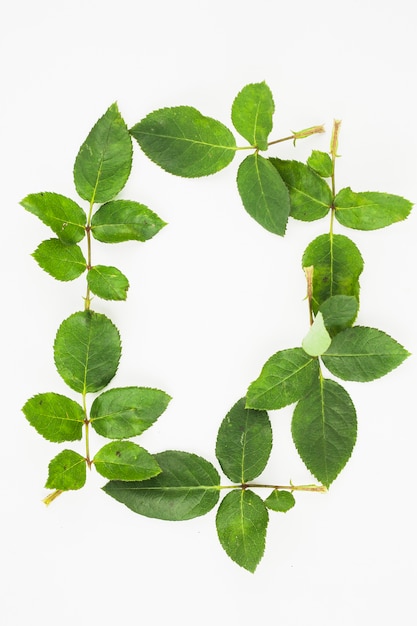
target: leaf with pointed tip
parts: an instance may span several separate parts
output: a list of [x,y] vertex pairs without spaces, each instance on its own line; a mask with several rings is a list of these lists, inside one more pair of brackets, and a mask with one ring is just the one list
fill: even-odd
[[69,198],[56,193],[48,192],[42,192],[26,196],[20,203],[27,211],[35,215],[57,235],[62,242],[72,244],[81,241],[85,235],[85,227],[87,219],[85,212],[79,205]]
[[86,459],[79,454],[70,450],[64,450],[55,457],[49,464],[48,478],[45,487],[64,491],[69,490],[77,490],[84,486],[86,479]]
[[46,439],[53,442],[58,442],[80,440],[82,437],[82,432],[85,416],[84,410],[78,403],[67,397],[56,393],[42,393],[33,397],[26,402],[22,410],[26,418],[33,427]]
[[91,407],[90,415],[91,425],[97,433],[107,438],[116,439],[128,438],[139,435],[152,425],[165,410],[171,400],[170,396],[161,390],[141,387],[127,387],[123,388],[115,388],[104,392],[95,399]]
[[335,199],[335,216],[339,223],[347,227],[360,230],[374,230],[382,228],[407,218],[412,208],[412,203],[402,197],[390,194],[377,192],[354,192],[348,187],[339,191]]
[[264,503],[268,509],[279,512],[286,512],[295,506],[295,499],[292,493],[288,491],[275,489],[266,499]]
[[188,520],[206,514],[218,503],[220,478],[213,465],[201,457],[190,453],[178,451],[166,451],[153,456],[163,472],[147,481],[137,482],[111,481],[102,488],[109,495],[135,512],[148,517],[174,521]]
[[212,174],[224,168],[233,160],[236,149],[236,143],[233,135],[228,128],[218,121],[202,115],[197,109],[189,106],[179,106],[157,110],[149,114],[131,129],[130,133],[136,139],[144,153],[154,162],[166,171],[172,174],[184,177],[199,177]]
[[310,356],[301,348],[294,348],[277,352],[265,363],[259,376],[248,388],[246,406],[249,408],[269,410],[279,409],[295,402],[306,394],[314,380],[318,377],[319,369],[318,360]]
[[337,295],[354,296],[358,301],[359,297],[359,277],[363,269],[363,259],[356,245],[348,238],[342,235],[323,234],[319,236],[311,242],[305,251],[302,260],[302,264],[304,268],[313,266],[313,292],[312,307],[315,315],[323,302],[332,296]]
[[239,93],[234,100],[232,107],[232,121],[235,128],[252,146],[262,150],[266,150],[268,146],[267,140],[273,125],[272,118],[274,111],[274,103],[272,94],[265,82],[246,85]]
[[291,209],[290,214],[293,218],[304,221],[313,221],[322,218],[329,212],[332,202],[332,194],[329,185],[317,174],[306,165],[300,162],[293,160],[282,160],[275,158],[270,158],[269,160],[279,173],[289,191]]
[[117,243],[132,240],[143,242],[150,239],[164,227],[166,223],[144,205],[133,201],[125,200],[114,200],[101,206],[94,214],[92,218],[91,231],[95,239],[107,243]]
[[101,475],[110,480],[133,481],[142,481],[153,477],[160,473],[161,469],[153,456],[143,448],[132,442],[125,441],[110,443],[101,448],[94,457],[93,462],[97,470]]
[[233,482],[245,483],[252,480],[261,474],[267,464],[272,447],[272,431],[267,412],[244,408],[246,399],[242,397],[232,408],[224,419],[218,432],[216,447],[216,456],[226,476]]
[[331,337],[326,328],[322,313],[319,311],[316,316],[312,325],[309,330],[309,331],[302,341],[302,347],[307,354],[314,357],[320,356],[327,350],[331,343]]
[[102,314],[88,310],[75,313],[63,321],[57,332],[54,344],[54,355],[56,368],[66,384],[74,390],[81,393],[95,392],[100,390],[107,385],[116,373],[121,353],[120,337],[117,329],[110,319]]
[[261,498],[250,490],[237,489],[232,491],[224,497],[218,509],[216,517],[216,526],[219,540],[223,548],[230,558],[240,566],[253,573],[260,561],[264,553],[267,527],[268,523],[268,512]]
[[323,362],[329,371],[343,380],[365,382],[374,380],[383,376],[399,366],[410,354],[396,341],[384,332],[374,328],[356,326],[344,330],[336,335],[327,351],[322,356]]
[[99,297],[106,300],[126,300],[129,286],[129,282],[125,275],[116,268],[109,266],[97,265],[90,268],[87,275],[87,283],[92,292]]
[[321,304],[319,310],[323,316],[325,325],[331,336],[352,325],[356,318],[358,310],[358,301],[354,296],[336,295],[330,297]]
[[314,476],[327,487],[334,481],[349,459],[356,441],[357,427],[356,412],[353,404],[347,392],[337,383],[329,379],[318,378],[308,394],[298,402],[294,411],[292,422],[292,434],[295,445],[305,465]]
[[290,210],[290,203],[288,191],[277,169],[272,166],[269,160],[257,154],[253,154],[245,158],[239,166],[237,177],[238,190],[245,209],[260,225],[270,232],[284,236]]
[[332,176],[333,170],[333,165],[332,160],[329,154],[318,150],[313,150],[311,155],[307,160],[307,165],[313,170],[320,176],[324,178],[328,178]]
[[58,280],[63,281],[70,281],[79,277],[86,269],[86,261],[80,247],[75,244],[65,244],[59,239],[53,238],[42,242],[32,255],[42,269]]

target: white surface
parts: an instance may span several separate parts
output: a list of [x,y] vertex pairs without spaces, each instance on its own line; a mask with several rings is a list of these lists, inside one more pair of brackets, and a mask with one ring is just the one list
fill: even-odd
[[[299,494],[296,508],[286,515],[271,515],[265,555],[254,576],[237,567],[223,552],[215,534],[214,513],[187,523],[167,523],[138,517],[99,491],[105,481],[91,475],[84,490],[62,496],[47,509],[41,502],[48,461],[64,446],[45,442],[25,421],[20,410],[27,398],[42,391],[68,392],[53,366],[52,345],[57,327],[65,317],[82,306],[83,279],[61,285],[42,272],[29,255],[49,231],[17,204],[21,197],[45,189],[75,197],[71,168],[79,147],[92,125],[116,99],[129,126],[157,107],[189,104],[230,126],[230,105],[244,84],[266,80],[276,99],[275,137],[323,122],[328,134],[277,148],[270,154],[304,160],[313,148],[328,150],[333,118],[342,118],[337,187],[392,192],[416,201],[416,34],[412,0],[287,1],[82,1],[15,0],[2,7],[1,76],[2,278],[2,409],[1,585],[0,620],[3,626],[138,623],[194,625],[272,623],[288,626],[415,625],[415,585],[416,579],[415,502],[416,461],[415,356],[382,380],[364,385],[346,384],[359,414],[359,436],[353,457],[327,495]],[[175,448],[197,452],[214,462],[215,438],[221,419],[259,372],[261,365],[276,350],[299,345],[309,325],[300,255],[312,238],[328,229],[328,220],[307,224],[291,221],[284,240],[263,231],[243,210],[233,182],[239,158],[223,172],[203,180],[182,180],[164,173],[135,149],[133,174],[122,197],[140,200],[170,224],[149,243],[94,248],[96,261],[117,265],[131,279],[127,303],[96,302],[96,309],[110,315],[121,331],[124,351],[115,384],[157,385],[175,398],[159,422],[139,440],[151,451]],[[365,257],[360,322],[386,330],[416,355],[416,212],[406,222],[369,234],[337,228],[355,241]],[[276,443],[264,478],[275,481],[311,482],[311,477],[295,453],[288,433],[292,407],[271,415]]]

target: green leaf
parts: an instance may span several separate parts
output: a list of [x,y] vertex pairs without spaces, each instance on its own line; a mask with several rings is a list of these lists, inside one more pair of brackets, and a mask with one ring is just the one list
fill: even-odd
[[107,243],[117,243],[131,240],[135,240],[143,242],[150,239],[164,227],[166,223],[144,205],[133,201],[125,200],[114,200],[101,206],[92,217],[92,223],[91,232],[95,239]]
[[46,439],[53,442],[58,442],[80,440],[82,437],[82,431],[85,415],[83,409],[78,403],[67,397],[56,393],[42,393],[33,397],[26,402],[22,410],[26,418],[33,427]]
[[409,214],[412,208],[412,203],[402,197],[385,193],[375,192],[353,192],[349,187],[340,190],[335,199],[335,216],[339,223],[347,227],[360,230],[373,230],[383,228],[396,222],[404,220]]
[[54,344],[54,355],[56,367],[60,375],[69,387],[78,392],[85,393],[99,391],[107,385],[116,373],[121,353],[120,337],[117,328],[105,315],[88,310],[75,313],[63,321],[57,332]]
[[139,435],[152,425],[165,410],[172,397],[157,389],[138,387],[126,387],[124,388],[117,388],[106,391],[97,397],[92,404],[90,413],[91,425],[97,433],[107,438],[116,439],[128,438]]
[[224,168],[233,160],[236,149],[236,145],[234,137],[227,127],[218,121],[204,116],[194,108],[187,105],[156,110],[148,115],[130,130],[132,136],[136,139],[144,153],[154,162],[168,172],[182,177],[198,177],[212,174]]
[[131,138],[125,123],[119,112],[117,104],[113,103],[102,117],[97,121],[79,150],[74,166],[74,178],[75,186],[80,197],[88,201],[92,204],[106,202],[110,200],[123,189],[130,174],[132,161],[132,145]]
[[111,480],[132,481],[141,481],[152,477],[160,473],[160,467],[153,457],[143,448],[134,443],[126,441],[110,443],[101,448],[94,457],[93,461],[98,472],[103,476]]
[[307,160],[307,165],[313,170],[320,176],[324,178],[328,178],[332,176],[333,170],[333,165],[332,160],[329,154],[318,150],[313,150],[311,155]]
[[58,280],[65,281],[70,281],[79,277],[86,269],[86,261],[80,247],[75,244],[65,244],[59,239],[54,238],[42,242],[32,255],[42,269]]
[[258,411],[245,408],[246,399],[242,397],[232,408],[224,419],[218,432],[216,447],[216,456],[226,476],[234,482],[245,483],[252,480],[261,474],[267,464],[272,447],[272,431],[270,422],[266,411]]
[[284,236],[290,210],[290,204],[288,191],[280,175],[268,160],[257,154],[253,154],[245,158],[239,166],[237,177],[238,190],[245,209],[260,225],[270,232]]
[[352,325],[357,315],[358,309],[358,300],[353,296],[336,295],[330,297],[321,304],[319,310],[323,316],[324,322],[327,329],[332,336],[341,330]]
[[293,218],[304,221],[313,221],[322,218],[329,212],[332,202],[332,194],[329,186],[321,177],[304,164],[300,162],[292,160],[282,160],[275,158],[270,158],[269,160],[279,173],[289,191],[291,209],[290,214]]
[[302,348],[294,348],[277,352],[263,366],[260,376],[249,386],[247,394],[247,408],[270,410],[278,409],[295,402],[305,395],[313,382],[318,377],[319,368],[317,359],[308,355]]
[[307,396],[299,401],[294,411],[292,422],[292,434],[295,445],[303,461],[311,473],[327,487],[331,484],[343,468],[349,459],[356,441],[357,427],[356,412],[353,404],[347,392],[337,383],[331,380],[320,378],[315,383]]
[[314,357],[322,355],[327,350],[331,343],[331,337],[325,326],[323,316],[319,310],[312,325],[302,342],[302,347],[307,354]]
[[374,380],[385,375],[400,365],[410,354],[391,337],[382,331],[374,328],[356,326],[343,330],[334,337],[329,348],[322,357],[323,362],[329,371],[343,380],[365,382]]
[[315,315],[323,302],[332,296],[337,295],[354,296],[358,301],[359,297],[359,277],[363,269],[363,259],[356,245],[348,238],[342,235],[323,234],[311,242],[305,251],[302,260],[303,268],[314,266],[313,281],[313,294],[312,307]]
[[92,292],[99,297],[106,300],[126,300],[129,282],[125,275],[116,268],[109,266],[97,265],[90,268],[87,275],[87,283]]
[[206,514],[216,505],[219,497],[220,478],[215,468],[206,460],[196,455],[190,453],[177,451],[166,451],[153,456],[163,472],[147,481],[135,482],[111,481],[102,488],[106,493],[135,512],[148,517],[174,521],[180,521],[194,518]]
[[65,491],[68,490],[77,490],[84,486],[86,479],[86,459],[79,454],[70,450],[65,450],[60,453],[50,462],[49,467],[48,479],[45,485],[46,488],[56,489]]
[[273,491],[264,502],[264,503],[267,508],[277,512],[286,512],[292,508],[295,504],[295,499],[292,493],[288,491],[275,489]]
[[42,193],[31,194],[25,197],[20,204],[29,212],[35,215],[55,233],[62,242],[71,244],[81,241],[85,235],[85,227],[87,219],[85,212],[79,205],[69,198],[52,192],[40,192]]
[[230,558],[240,566],[253,573],[264,554],[266,534],[268,522],[268,512],[261,498],[250,490],[233,490],[221,501],[216,517],[216,527],[220,543]]
[[265,151],[268,147],[267,140],[273,125],[272,118],[274,111],[274,105],[272,93],[265,82],[261,82],[247,85],[241,90],[235,99],[232,106],[232,121],[235,128],[252,146]]

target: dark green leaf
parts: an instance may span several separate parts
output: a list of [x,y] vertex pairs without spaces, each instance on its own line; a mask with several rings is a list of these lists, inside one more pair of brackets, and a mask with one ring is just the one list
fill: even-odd
[[329,212],[332,201],[332,194],[329,186],[321,177],[304,164],[300,162],[291,160],[281,160],[276,158],[272,158],[268,160],[276,168],[289,191],[291,208],[290,213],[291,217],[300,220],[307,221],[311,221],[319,219],[325,216]]
[[279,512],[286,512],[292,508],[295,504],[295,499],[292,493],[288,491],[275,489],[268,497],[264,502],[267,508]]
[[323,316],[319,310],[316,316],[313,323],[310,328],[309,331],[302,341],[302,347],[307,354],[314,357],[322,355],[328,348],[331,342],[331,338],[325,326]]
[[268,146],[267,140],[273,125],[272,118],[274,111],[274,105],[272,93],[265,82],[247,85],[242,89],[233,102],[232,111],[232,121],[235,128],[252,146],[262,150],[266,150]]
[[239,166],[237,177],[237,185],[244,207],[249,214],[268,231],[283,236],[285,232],[290,210],[290,202],[287,188],[277,170],[269,161],[256,153],[245,158]]
[[132,160],[132,144],[129,132],[120,114],[116,103],[113,103],[93,127],[79,151],[74,164],[74,181],[79,196],[92,204],[106,202],[110,200],[123,189],[130,173]]
[[364,382],[371,381],[383,376],[401,364],[409,355],[404,348],[387,334],[374,328],[357,326],[343,330],[334,337],[328,350],[321,356],[326,367],[335,375],[344,380],[348,380]]
[[28,211],[36,216],[45,224],[65,243],[76,243],[82,240],[85,235],[85,227],[87,219],[86,215],[82,208],[71,199],[56,193],[48,192],[40,192],[42,193],[30,194],[19,203]]
[[203,116],[199,111],[192,107],[186,106],[159,109],[151,113],[132,128],[131,133],[147,156],[166,171],[184,177],[198,177],[212,174],[224,168],[233,160],[236,149],[235,139],[230,131],[221,123],[211,118]]
[[121,353],[120,337],[117,329],[111,321],[105,315],[88,310],[75,313],[63,321],[57,332],[54,345],[54,356],[57,369],[59,373],[68,386],[80,393],[95,392],[100,390],[106,386],[116,373]]
[[153,457],[143,448],[134,443],[126,441],[110,443],[101,448],[94,457],[93,461],[98,472],[103,476],[111,480],[132,481],[141,481],[157,475],[161,471],[158,464]]
[[125,275],[120,272],[117,268],[109,266],[97,265],[94,266],[88,271],[87,278],[88,285],[92,292],[99,297],[106,300],[126,300],[129,283]]
[[334,481],[349,459],[356,441],[357,425],[355,408],[347,392],[337,383],[331,380],[320,378],[315,383],[307,396],[299,401],[294,411],[292,422],[292,436],[297,449],[303,461],[311,473],[327,487]]
[[240,566],[253,573],[264,554],[266,534],[268,522],[268,512],[261,498],[250,490],[233,490],[223,499],[219,507],[216,518],[217,531],[220,543],[230,558]]
[[43,393],[33,397],[26,402],[22,410],[29,423],[44,437],[50,441],[56,442],[71,441],[82,439],[82,431],[85,415],[82,407],[74,401],[62,395],[54,393]]
[[152,425],[165,410],[171,398],[168,394],[157,389],[138,387],[114,388],[103,393],[95,399],[91,407],[90,417],[92,426],[97,433],[107,438],[116,439],[129,438],[140,434]]
[[260,375],[249,387],[247,394],[247,408],[270,410],[278,409],[295,402],[305,395],[313,382],[318,377],[319,368],[317,359],[308,355],[302,348],[294,348],[277,352],[264,365]]
[[103,488],[106,493],[135,512],[148,517],[176,521],[180,521],[194,518],[205,514],[215,506],[219,497],[220,478],[215,468],[206,460],[196,455],[185,452],[175,451],[166,451],[153,456],[163,472],[159,475],[147,481],[135,482],[111,481]]
[[307,160],[307,165],[323,178],[328,178],[332,176],[333,170],[333,165],[332,160],[329,154],[318,150],[313,150],[311,155]]
[[363,269],[363,262],[361,254],[355,244],[348,238],[342,235],[323,234],[311,242],[305,251],[302,260],[303,268],[314,266],[313,281],[313,296],[312,305],[315,314],[323,302],[332,296],[337,295],[354,296],[358,301],[359,297],[359,277]]
[[349,188],[344,188],[336,195],[335,202],[336,211],[335,214],[336,219],[343,225],[354,229],[365,230],[373,230],[383,228],[396,222],[404,220],[409,214],[413,204],[400,196],[377,192],[363,192],[355,193]]
[[272,431],[270,422],[266,411],[258,411],[245,408],[245,398],[241,398],[232,408],[223,420],[219,430],[216,445],[216,456],[226,476],[234,482],[245,483],[252,480],[261,474],[265,467],[269,458],[272,447]]
[[75,279],[81,275],[86,269],[86,261],[79,246],[75,244],[65,244],[59,239],[49,239],[41,243],[33,254],[33,256],[42,269],[58,280],[65,281],[70,281]]
[[115,200],[102,205],[92,217],[92,233],[95,239],[107,243],[117,243],[131,240],[135,240],[143,242],[150,239],[162,229],[167,224],[145,206],[136,202],[127,200]]
[[334,295],[330,297],[321,304],[319,310],[322,313],[325,325],[331,335],[333,335],[347,327],[352,325],[357,315],[358,309],[358,302],[355,296]]
[[86,460],[79,454],[70,450],[65,450],[60,453],[50,462],[49,467],[48,479],[45,485],[46,488],[56,489],[65,491],[68,490],[77,490],[84,486],[86,479]]

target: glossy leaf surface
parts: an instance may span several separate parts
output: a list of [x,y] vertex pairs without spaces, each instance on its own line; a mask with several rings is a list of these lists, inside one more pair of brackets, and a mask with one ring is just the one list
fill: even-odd
[[375,192],[354,192],[349,188],[344,188],[336,195],[335,202],[336,211],[335,214],[336,219],[343,225],[354,229],[365,230],[373,230],[383,228],[396,222],[404,220],[409,214],[412,207],[412,203],[402,197],[385,193]]
[[292,434],[295,445],[304,463],[311,473],[327,487],[331,484],[343,468],[349,459],[356,441],[357,427],[356,412],[353,404],[347,392],[336,382],[322,378],[317,380],[308,394],[299,401],[294,411],[292,422]]
[[290,210],[290,202],[287,188],[277,170],[271,165],[270,161],[256,153],[245,158],[239,166],[237,177],[237,185],[244,208],[260,225],[270,232],[284,236]]
[[97,433],[105,437],[116,439],[128,438],[139,435],[153,424],[165,410],[171,398],[168,394],[157,389],[138,387],[114,388],[104,392],[95,399],[91,407],[90,416],[92,426]]
[[103,205],[95,212],[92,218],[92,228],[91,232],[95,239],[107,243],[117,243],[131,240],[135,240],[143,242],[152,238],[166,223],[144,205],[133,201],[125,200],[114,200]]
[[82,145],[76,158],[74,166],[74,180],[77,191],[81,198],[91,203],[100,203],[109,201],[123,189],[130,173],[132,161],[132,144],[129,132],[121,116],[116,103],[114,103],[96,123]]
[[345,328],[352,325],[357,315],[358,309],[358,302],[355,296],[334,295],[330,297],[321,304],[319,311],[323,316],[325,325],[331,335],[336,333]]
[[194,454],[178,451],[166,451],[153,456],[163,472],[148,481],[136,482],[111,481],[103,488],[106,493],[135,512],[148,517],[176,521],[180,521],[194,518],[205,514],[215,506],[219,497],[220,478],[215,468],[208,461]]
[[94,457],[93,461],[98,472],[106,478],[111,480],[134,481],[141,481],[157,475],[161,471],[158,464],[152,455],[143,448],[132,442],[124,441],[110,443],[101,448]]
[[232,408],[223,420],[218,433],[216,445],[216,456],[226,476],[233,482],[244,483],[252,480],[261,474],[267,464],[272,447],[272,431],[270,422],[266,411],[259,411],[245,408],[246,399],[242,397]]
[[288,491],[282,490],[274,489],[272,493],[268,496],[264,502],[265,506],[269,509],[278,512],[286,512],[295,506],[295,499],[292,493]]
[[121,353],[120,337],[117,329],[114,325],[105,315],[91,311],[81,311],[73,314],[61,323],[57,333],[54,345],[54,356],[57,369],[66,384],[74,390],[81,393],[98,391],[107,385],[116,373]]
[[87,219],[85,212],[79,205],[69,198],[56,193],[48,192],[41,192],[26,196],[20,203],[25,209],[36,216],[54,232],[62,242],[71,244],[81,241],[85,235],[85,227]]
[[236,147],[234,136],[227,127],[218,121],[203,115],[196,109],[187,105],[156,110],[148,115],[130,130],[131,134],[137,141],[145,154],[153,161],[165,170],[175,175],[186,177],[198,177],[212,174],[226,167],[234,158]]
[[88,271],[87,278],[88,285],[92,292],[99,297],[106,300],[126,300],[129,286],[129,282],[125,275],[118,269],[110,266],[97,265],[94,266]]
[[328,178],[332,176],[333,169],[333,165],[332,160],[329,154],[318,150],[313,150],[310,156],[307,160],[307,165],[323,178]]
[[230,558],[239,565],[249,571],[254,572],[264,553],[267,527],[268,523],[268,512],[261,498],[250,490],[236,489],[227,494],[221,502],[216,515],[216,527],[220,543]]
[[272,93],[265,82],[261,82],[247,85],[241,90],[235,99],[232,106],[232,122],[237,131],[249,142],[251,146],[256,147],[261,150],[266,150],[268,146],[267,140],[272,128],[272,118],[274,111],[274,105]]
[[67,397],[56,393],[42,393],[33,397],[26,402],[22,410],[26,418],[33,427],[46,439],[53,442],[61,442],[78,440],[82,438],[82,430],[85,417],[83,409],[78,403]]
[[34,259],[36,260],[40,267],[56,279],[62,281],[70,281],[79,277],[86,269],[86,261],[80,247],[75,244],[65,244],[59,239],[54,238],[42,242],[38,247],[33,254]]
[[67,490],[77,490],[84,486],[86,479],[86,460],[79,454],[70,450],[64,450],[55,457],[49,464],[48,478],[45,487],[48,488],[66,491]]

